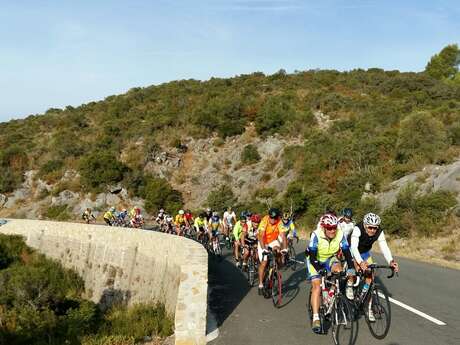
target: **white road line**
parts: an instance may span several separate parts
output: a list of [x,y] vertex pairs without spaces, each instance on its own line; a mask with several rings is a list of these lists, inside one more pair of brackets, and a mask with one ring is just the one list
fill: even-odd
[[[444,326],[447,324],[431,316],[412,307],[404,303],[389,297],[389,301],[401,307],[418,315],[440,326]],[[386,297],[381,293],[379,291],[379,296],[383,298]]]

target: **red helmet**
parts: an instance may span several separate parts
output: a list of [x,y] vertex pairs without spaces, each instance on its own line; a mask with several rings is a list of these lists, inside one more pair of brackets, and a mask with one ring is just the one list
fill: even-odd
[[256,223],[260,223],[261,221],[261,216],[258,214],[253,214],[251,217],[251,222]]
[[326,214],[322,216],[320,220],[320,225],[325,228],[328,229],[336,229],[338,225],[338,221],[337,217],[332,214]]

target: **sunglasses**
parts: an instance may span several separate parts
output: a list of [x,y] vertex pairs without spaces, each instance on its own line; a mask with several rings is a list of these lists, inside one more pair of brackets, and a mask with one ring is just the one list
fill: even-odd
[[328,231],[336,231],[337,229],[337,227],[326,227],[324,228]]
[[379,228],[378,227],[372,226],[367,226],[367,229],[375,231]]

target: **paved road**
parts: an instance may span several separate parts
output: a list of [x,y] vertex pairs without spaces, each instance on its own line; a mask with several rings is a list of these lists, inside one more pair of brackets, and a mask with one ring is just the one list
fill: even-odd
[[[307,321],[306,306],[307,292],[309,288],[305,278],[305,265],[300,265],[296,272],[285,271],[283,276],[288,292],[284,299],[285,306],[280,309],[275,309],[271,301],[257,295],[257,288],[249,289],[244,274],[232,264],[230,253],[224,252],[227,259],[219,263],[210,258],[209,262],[210,310],[217,321],[219,336],[208,344],[213,345],[279,345],[332,344],[332,335],[317,335],[313,334]],[[390,280],[381,278],[392,298],[429,315],[447,324],[440,326],[414,313],[392,303],[392,326],[387,337],[380,341],[372,338],[364,321],[360,321],[356,345],[374,344],[391,345],[421,345],[425,344],[460,345],[460,272],[458,271],[399,258],[401,273],[399,277]],[[298,246],[298,252],[302,252],[307,243],[301,242]],[[377,255],[377,261],[383,263],[382,259]]]

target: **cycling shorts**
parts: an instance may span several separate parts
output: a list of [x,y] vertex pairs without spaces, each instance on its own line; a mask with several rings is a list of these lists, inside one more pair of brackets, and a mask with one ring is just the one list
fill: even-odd
[[253,245],[257,244],[257,239],[253,238],[247,238],[246,236],[245,240],[245,244],[249,246],[255,246]]
[[367,251],[369,252],[361,253],[360,253],[362,260],[368,263],[369,264],[373,264],[374,262],[372,258],[372,254],[371,251]]
[[[259,260],[261,263],[263,258],[263,261],[267,261],[267,255],[263,256],[263,250],[259,242],[258,247],[258,254]],[[273,248],[278,247],[280,248],[281,246],[279,241],[278,240],[274,240],[268,244],[269,247],[273,249]]]
[[211,233],[212,233],[212,237],[215,237],[219,235],[219,231],[216,229],[217,230],[212,230]]
[[[307,258],[307,279],[310,280],[320,279],[321,277],[311,263],[309,258]],[[320,265],[328,271],[326,272],[331,272],[331,268],[336,264],[340,263],[340,261],[336,256],[332,256],[325,261],[324,262],[320,262]]]

